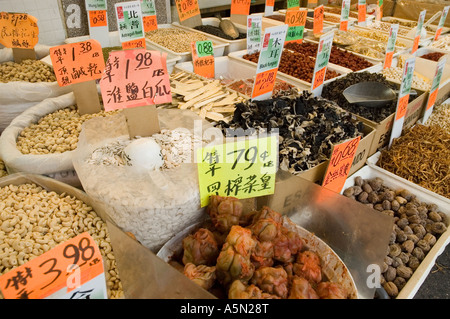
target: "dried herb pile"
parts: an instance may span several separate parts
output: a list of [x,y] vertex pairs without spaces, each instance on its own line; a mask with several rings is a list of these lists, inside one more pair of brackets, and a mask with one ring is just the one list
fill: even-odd
[[324,86],[322,96],[326,99],[336,102],[341,108],[365,118],[378,123],[382,121],[390,115],[394,113],[396,109],[396,105],[397,101],[395,100],[386,104],[386,106],[379,108],[368,108],[349,103],[343,95],[343,91],[350,86],[357,83],[366,82],[380,82],[397,91],[398,85],[388,81],[386,79],[382,74],[372,73],[365,71],[363,72],[352,72],[341,78],[335,80]]
[[377,165],[382,168],[429,190],[450,199],[450,133],[446,130],[437,125],[426,126],[420,125],[415,125],[414,127],[406,131],[403,136],[395,140],[389,150],[382,150]]
[[[281,97],[260,101],[246,101],[235,105],[236,109],[232,121],[228,123],[220,122],[215,126],[222,129],[225,135],[230,136],[229,130],[249,130],[245,133],[255,134],[259,132],[273,132],[277,128],[280,137],[279,148],[279,158],[280,168],[294,174],[298,174],[315,166],[329,159],[333,145],[347,139],[362,135],[361,131],[363,127],[362,122],[354,122],[349,113],[341,109],[333,102],[313,96],[310,92],[303,91],[301,95],[294,97]],[[239,136],[236,131],[231,131],[235,136]]]

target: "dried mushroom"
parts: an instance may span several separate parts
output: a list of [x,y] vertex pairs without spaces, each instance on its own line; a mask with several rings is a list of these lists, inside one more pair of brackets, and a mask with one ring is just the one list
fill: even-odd
[[235,105],[236,109],[233,118],[229,123],[219,122],[216,126],[223,130],[226,136],[237,135],[244,132],[251,134],[261,132],[273,132],[278,129],[279,137],[279,156],[280,168],[294,174],[298,174],[315,166],[329,159],[333,145],[347,139],[362,135],[361,131],[363,127],[362,122],[353,121],[350,114],[340,108],[334,103],[325,99],[315,97],[310,93],[305,91],[299,97],[282,97],[260,101],[246,101]]

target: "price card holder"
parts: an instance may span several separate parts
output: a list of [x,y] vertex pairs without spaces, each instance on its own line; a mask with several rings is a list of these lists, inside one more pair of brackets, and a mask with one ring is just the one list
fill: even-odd
[[148,32],[154,30],[156,30],[158,27],[156,11],[154,0],[141,0],[141,5],[143,17],[144,28],[144,32]]
[[271,97],[275,83],[280,60],[286,36],[288,26],[285,24],[278,26],[270,27],[265,29],[265,33],[263,37],[262,46],[258,61],[255,80],[252,92],[252,100],[263,100]]
[[331,52],[332,44],[334,35],[334,31],[331,31],[326,34],[320,37],[319,42],[317,54],[315,62],[314,74],[312,79],[311,92],[316,96],[321,96],[327,68]]
[[367,24],[366,20],[367,8],[366,0],[358,0],[358,25],[361,26],[366,26]]
[[275,177],[278,165],[278,134],[255,138],[251,137],[231,143],[220,144],[197,149],[196,153],[200,193],[201,207],[206,207],[209,203],[209,197],[213,195],[230,196],[243,199],[273,194],[275,189]]
[[13,269],[0,277],[0,285],[4,298],[10,299],[107,299],[106,282],[103,267],[102,257],[99,248],[89,233],[85,232],[59,245],[24,264]]
[[128,1],[130,2],[115,3],[115,10],[120,40],[123,49],[146,48],[145,40],[144,27],[143,23],[141,6],[140,5],[140,1]]
[[393,54],[394,56],[395,49],[395,45],[399,28],[399,24],[392,24],[390,29],[388,41],[386,48],[385,60],[384,63],[383,67],[384,69],[389,68],[392,66]]
[[26,13],[22,13],[0,12],[0,28],[1,32],[0,39],[0,44],[8,48],[12,48],[13,54],[14,62],[19,63],[26,59],[36,59],[36,54],[34,48],[38,42],[39,30],[36,18]]
[[421,35],[421,33],[425,17],[426,13],[426,10],[424,10],[420,12],[418,20],[416,32],[414,40],[412,49],[411,54],[415,54],[419,46]]
[[442,32],[450,7],[450,6],[446,6],[443,10],[441,16],[437,29],[435,34],[434,41],[437,41]]
[[351,168],[353,161],[355,155],[361,138],[361,135],[353,139],[350,139],[342,143],[334,145],[328,166],[322,184],[322,186],[335,192],[340,193],[345,183]]
[[431,87],[430,92],[427,103],[422,122],[426,123],[431,114],[432,114],[435,103],[437,96],[441,80],[444,68],[447,60],[445,56],[444,56],[438,61],[435,73]]
[[215,68],[214,51],[212,41],[208,40],[206,41],[199,41],[191,43],[191,49],[193,60],[194,72],[199,75],[208,78],[215,78]]
[[91,38],[98,40],[102,47],[110,47],[109,32],[108,23],[107,4],[107,0],[85,0],[85,4],[88,17],[89,33]]
[[323,33],[323,29],[324,11],[324,6],[322,5],[314,9],[314,18],[313,33],[315,34],[319,34]]
[[306,22],[307,12],[306,8],[302,10],[296,9],[288,9],[286,13],[286,18],[285,22],[288,26],[288,29],[286,37],[286,43],[291,42],[302,43],[304,35],[304,30]]
[[50,48],[50,56],[59,87],[71,85],[77,102],[77,106],[80,114],[91,114],[101,112],[101,106],[95,80],[100,79],[105,66],[101,45],[97,40],[91,39],[89,40],[57,46]]
[[250,13],[250,10],[251,0],[231,0],[230,15],[230,20],[234,23],[238,24],[245,25],[247,21],[247,17]]
[[[111,51],[100,81],[100,85],[104,107],[106,111],[118,109],[124,109],[129,129],[130,139],[139,136],[150,136],[155,132],[159,131],[159,125],[154,116],[153,108],[148,106],[172,102],[172,96],[166,62],[167,57],[167,53],[142,49],[133,49],[133,50]],[[134,109],[130,111],[127,109]]]
[[261,47],[262,22],[262,16],[258,15],[248,15],[247,18],[247,52],[248,54],[252,54],[260,51]]
[[340,27],[339,29],[343,31],[347,31],[348,27],[349,18],[350,10],[350,0],[343,0],[342,3],[341,10]]
[[405,64],[402,75],[402,80],[398,96],[398,101],[391,134],[389,144],[389,148],[390,148],[394,139],[400,137],[402,132],[404,120],[406,114],[412,82],[415,65],[415,57],[411,57],[405,61]]
[[268,16],[273,15],[274,11],[275,0],[266,0],[265,5],[265,7],[264,16]]
[[189,27],[193,28],[197,26],[202,25],[201,13],[199,7],[198,0],[175,0],[175,4],[180,22],[180,24]]

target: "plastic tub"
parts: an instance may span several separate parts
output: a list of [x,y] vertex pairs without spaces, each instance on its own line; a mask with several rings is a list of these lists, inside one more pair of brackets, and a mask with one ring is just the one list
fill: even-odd
[[[443,201],[438,195],[437,197],[435,193],[423,192],[421,188],[413,184],[407,183],[404,180],[391,176],[391,174],[387,174],[383,171],[371,166],[364,166],[364,167],[349,177],[344,185],[342,192],[349,187],[354,186],[355,177],[359,176],[365,179],[370,179],[378,177],[382,178],[385,185],[395,190],[398,189],[406,189],[416,196],[419,200],[428,204],[436,204],[439,210],[445,214],[450,218],[450,207],[447,201]],[[450,240],[450,227],[446,232],[442,234],[414,272],[404,287],[399,293],[396,299],[412,299],[419,289],[425,280],[434,265],[437,258],[445,249]]]
[[[156,50],[165,52],[169,53],[174,56],[180,57],[179,62],[183,62],[192,60],[192,56],[191,52],[176,52],[154,42],[146,38],[147,49],[152,50]],[[217,57],[224,55],[225,49],[228,45],[223,39],[219,41],[214,36],[208,35],[206,37],[213,42],[214,56]],[[178,28],[186,31],[186,28],[179,25],[171,24],[161,24],[163,25],[158,25],[158,29],[167,28]],[[204,33],[193,29],[188,31],[204,34]]]
[[[311,91],[311,83],[294,77],[282,72],[277,72],[277,78],[293,85],[297,87],[302,90],[306,90]],[[228,55],[231,59],[234,59],[245,65],[245,64],[253,66],[256,73],[257,64],[253,62],[244,59],[243,56],[247,54],[247,50],[240,50],[242,51],[233,52]],[[335,71],[341,75],[338,77],[325,81],[324,84],[326,84],[332,81],[337,78],[344,76],[352,71],[349,69],[333,64],[329,63],[328,65],[328,69]]]
[[[247,38],[242,39],[230,40],[219,37],[214,35],[181,25],[177,22],[173,22],[172,24],[177,26],[183,28],[187,29],[191,31],[201,32],[207,36],[215,39],[218,41],[222,41],[228,43],[228,46],[226,46],[223,55],[227,55],[231,52],[247,49]],[[212,17],[207,18],[202,18],[202,25],[208,25],[216,27],[219,27],[220,21],[218,18]],[[240,33],[247,33],[247,29],[245,26],[238,24],[235,25]],[[230,19],[228,18],[222,18],[225,19]]]

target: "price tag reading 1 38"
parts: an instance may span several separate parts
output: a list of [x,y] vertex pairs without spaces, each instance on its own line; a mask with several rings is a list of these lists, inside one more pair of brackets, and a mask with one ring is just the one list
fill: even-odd
[[242,199],[272,194],[274,193],[275,183],[275,176],[278,165],[278,135],[272,135],[268,137],[256,138],[248,138],[245,140],[229,143],[205,147],[197,150],[197,161],[201,203],[201,207],[208,206],[210,195],[230,196]]
[[3,294],[6,299],[42,299],[47,298],[51,299],[55,298],[60,299],[107,299],[106,284],[103,268],[102,257],[98,247],[92,237],[86,232],[85,232],[57,246],[43,254],[18,267],[15,268],[0,277],[0,288]]

